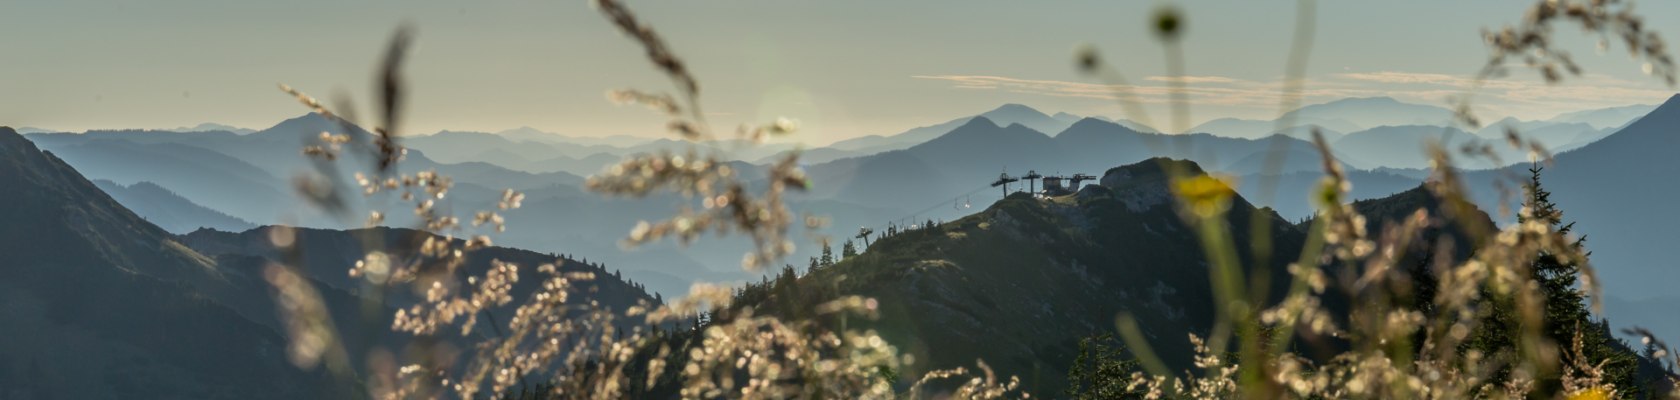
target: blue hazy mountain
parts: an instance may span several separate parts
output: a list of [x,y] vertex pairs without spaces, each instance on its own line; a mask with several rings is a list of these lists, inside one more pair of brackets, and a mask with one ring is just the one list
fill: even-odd
[[[1468,144],[1473,145],[1482,143],[1483,139],[1459,129],[1435,125],[1403,125],[1399,126],[1385,126],[1349,133],[1331,143],[1332,148],[1347,156],[1371,165],[1395,168],[1426,168],[1431,164],[1427,155],[1428,143],[1435,142],[1454,152],[1462,146]],[[1494,167],[1491,165],[1478,164],[1464,167]]]
[[1221,136],[1232,137],[1256,138],[1267,136],[1273,133],[1276,128],[1275,122],[1270,121],[1251,119],[1227,118],[1216,118],[1190,128],[1189,132],[1207,133]]
[[[1680,269],[1672,268],[1659,250],[1671,235],[1669,224],[1680,219],[1680,212],[1667,204],[1670,196],[1680,196],[1680,184],[1671,178],[1680,175],[1680,166],[1670,162],[1672,149],[1680,148],[1680,137],[1671,133],[1680,123],[1680,96],[1676,96],[1620,130],[1587,145],[1557,155],[1553,165],[1546,167],[1542,179],[1569,221],[1577,221],[1576,232],[1587,236],[1593,259],[1605,284],[1629,301],[1666,292],[1665,282],[1680,281]],[[1502,200],[1495,183],[1514,191],[1527,175],[1528,162],[1498,169],[1465,171],[1463,177],[1477,204],[1503,222],[1512,221],[1512,215],[1498,213],[1499,209],[1514,210],[1520,206],[1520,196]],[[1387,172],[1349,171],[1355,198],[1375,198],[1407,190],[1423,180],[1422,172],[1391,170]],[[1311,211],[1304,196],[1322,174],[1308,171],[1279,176],[1276,191],[1285,197],[1272,206],[1288,218],[1301,218]],[[1444,135],[1463,141],[1474,135],[1446,128],[1426,127],[1392,127],[1385,129],[1412,139],[1385,144],[1389,147],[1411,146],[1414,141]],[[1260,190],[1247,185],[1260,181],[1257,175],[1242,178],[1244,194]],[[1370,145],[1374,153],[1386,145]],[[1370,140],[1392,138],[1371,135]],[[1349,151],[1338,141],[1338,150]],[[1350,134],[1347,139],[1365,139]]]
[[[1232,118],[1214,119],[1189,129],[1190,133],[1202,133],[1235,138],[1260,139],[1279,133],[1302,139],[1311,137],[1303,127],[1318,126],[1333,140],[1341,132],[1350,132],[1391,125],[1449,125],[1452,120],[1452,111],[1440,107],[1402,102],[1386,97],[1344,99],[1301,107],[1283,115],[1295,119],[1291,127],[1279,131],[1276,121]],[[939,124],[915,128],[899,134],[884,136],[868,136],[836,142],[828,147],[863,152],[875,152],[903,148],[935,138],[960,126],[971,117],[965,117]],[[999,125],[1019,124],[1048,134],[1057,134],[1083,118],[1066,112],[1048,115],[1021,104],[1006,104],[997,108],[978,115],[989,119]],[[1111,120],[1101,117],[1102,121],[1120,124],[1138,132],[1157,132],[1154,128],[1126,120]]]
[[[941,136],[903,150],[812,165],[806,169],[819,187],[812,192],[815,197],[845,200],[865,205],[924,204],[983,189],[1003,171],[1020,177],[1031,170],[1050,175],[1093,174],[1114,163],[1129,163],[1162,155],[1193,160],[1213,170],[1238,175],[1264,172],[1268,164],[1265,154],[1279,154],[1274,173],[1320,170],[1318,152],[1307,142],[1282,136],[1259,139],[1237,139],[1204,134],[1172,135],[1138,132],[1116,123],[1093,118],[1081,119],[1053,137],[1018,124],[1004,125],[979,116]],[[850,190],[877,186],[885,191]],[[984,196],[999,196],[1002,191],[997,188]]]
[[90,178],[110,181],[126,185],[144,181],[157,183],[194,202],[248,221],[272,221],[283,211],[294,209],[297,202],[285,180],[241,159],[208,149],[187,144],[163,141],[136,142],[129,140],[157,135],[139,134],[123,139],[117,134],[102,137],[72,134],[29,135],[41,148],[50,149]]
[[[330,377],[324,368],[300,369],[288,361],[283,322],[262,271],[275,263],[284,261],[299,271],[320,294],[346,348],[348,367],[360,370],[375,344],[400,350],[407,340],[389,329],[393,309],[416,303],[416,295],[383,291],[379,299],[357,298],[364,285],[344,272],[374,244],[400,258],[417,258],[418,247],[404,240],[443,239],[411,230],[381,228],[352,231],[297,229],[296,244],[305,249],[297,259],[287,258],[271,244],[271,226],[234,233],[201,228],[184,235],[174,235],[127,209],[66,163],[8,128],[0,127],[0,185],[8,189],[0,193],[0,252],[7,255],[0,269],[8,278],[0,281],[0,337],[0,360],[31,366],[41,378],[22,379],[9,364],[0,372],[8,382],[6,394],[30,398],[231,398],[272,399],[354,397],[340,389],[360,387],[354,376]],[[563,272],[592,272],[598,277],[569,294],[617,310],[653,299],[636,284],[597,264],[566,257],[558,263]],[[481,275],[495,259],[529,266],[557,261],[561,256],[500,247],[468,253],[463,272]],[[531,280],[515,284],[513,295],[524,299],[542,283]],[[148,183],[119,188],[128,191],[166,191]],[[442,340],[458,348],[466,343],[446,337]],[[482,324],[506,323],[505,319],[491,319]]]
[[986,117],[977,117],[941,136],[909,148],[905,151],[940,169],[960,169],[979,162],[1002,162],[1005,166],[1010,161],[1020,160],[1022,168],[1026,168],[1026,160],[1044,160],[1058,158],[1056,139],[1019,123],[999,124]]
[[1097,118],[1100,120],[1111,122],[1118,124],[1132,130],[1143,133],[1162,133],[1157,129],[1148,125],[1125,119],[1114,120],[1103,118]]
[[1296,153],[1313,151],[1309,143],[1293,138],[1277,135],[1253,139],[1234,138],[1203,134],[1185,134],[1173,135],[1139,132],[1118,124],[1094,119],[1084,119],[1056,136],[1061,154],[1053,158],[1065,168],[1082,172],[1099,169],[1101,163],[1130,163],[1153,157],[1168,157],[1191,160],[1212,171],[1231,173],[1247,173],[1233,168],[1261,168],[1263,163],[1252,163],[1253,157],[1258,154],[1276,151],[1284,155],[1281,165],[1286,172],[1298,167]]
[[[1680,282],[1680,269],[1662,251],[1675,237],[1672,224],[1680,219],[1680,210],[1672,205],[1672,199],[1680,195],[1680,164],[1672,162],[1675,149],[1680,149],[1680,135],[1675,134],[1676,127],[1680,127],[1680,96],[1675,96],[1631,124],[1597,142],[1557,155],[1552,166],[1545,168],[1543,181],[1564,214],[1564,220],[1577,221],[1577,232],[1587,236],[1594,263],[1600,267],[1599,276],[1608,287],[1630,300],[1670,292],[1671,282]],[[1527,165],[1518,165],[1496,172],[1474,174],[1476,188],[1492,188],[1492,181],[1503,175],[1525,177]],[[1498,199],[1485,195],[1481,203],[1498,205]]]
[[434,134],[404,138],[404,146],[424,152],[433,160],[445,163],[455,163],[471,161],[496,162],[495,156],[504,155],[513,155],[528,160],[538,160],[590,151],[607,152],[612,150],[605,146],[570,146],[525,139],[518,139],[504,135],[480,132],[442,131]]
[[1036,131],[1050,133],[1062,131],[1079,119],[1070,114],[1062,113],[1062,118],[1053,117],[1026,105],[1010,103],[978,115],[1004,125],[1019,124]]
[[[1310,217],[1316,211],[1312,194],[1322,182],[1324,175],[1321,167],[1316,170],[1304,170],[1280,174],[1258,173],[1239,175],[1237,190],[1254,201],[1256,205],[1270,207],[1284,217],[1291,220],[1298,220]],[[1346,175],[1353,186],[1347,198],[1354,199],[1372,199],[1385,197],[1415,188],[1424,178],[1387,171],[1357,170],[1345,170]]]
[[498,149],[531,159],[538,160],[560,156],[582,158],[597,154],[624,155],[635,151],[630,148],[651,144],[655,139],[625,137],[625,140],[599,141],[569,137],[528,128],[519,128],[496,133],[446,130],[428,135],[418,135],[406,137],[404,142],[407,146],[438,154],[438,160],[449,162],[460,160],[482,160],[472,158],[485,151]]
[[126,208],[144,217],[147,221],[173,233],[182,234],[202,228],[207,228],[228,231],[242,231],[256,227],[256,225],[224,213],[201,206],[171,191],[152,182],[142,181],[126,186],[106,180],[95,180],[94,184]]
[[[1680,127],[1680,96],[1674,96],[1633,122],[1600,140],[1557,155],[1553,164],[1543,170],[1542,181],[1563,213],[1563,220],[1576,222],[1575,233],[1584,236],[1600,281],[1609,296],[1605,313],[1617,327],[1636,325],[1648,327],[1665,336],[1680,334],[1670,315],[1648,313],[1646,306],[1669,310],[1680,306],[1680,298],[1672,297],[1672,282],[1680,282],[1680,270],[1665,251],[1675,237],[1673,223],[1680,220],[1680,209],[1675,208],[1671,199],[1680,195],[1680,166],[1673,162],[1673,149],[1680,149],[1680,135],[1675,134],[1676,127]],[[1504,169],[1466,174],[1467,186],[1477,189],[1477,201],[1485,209],[1493,210],[1501,204],[1514,210],[1519,204],[1514,200],[1503,204],[1494,187],[1496,181],[1512,187],[1511,177],[1526,178],[1528,165],[1516,165]]]
[[1504,139],[1507,129],[1514,129],[1526,135],[1536,130],[1554,126],[1563,126],[1584,129],[1594,129],[1589,125],[1577,122],[1567,123],[1544,121],[1525,121],[1510,116],[1482,127],[1474,132],[1479,137],[1490,139]]
[[581,176],[586,176],[600,172],[603,168],[622,161],[625,157],[604,153],[597,153],[581,158],[577,158],[564,155],[557,155],[544,159],[533,159],[501,149],[492,149],[479,154],[474,159],[492,163],[502,167],[514,170],[535,173],[564,172]]
[[645,143],[654,139],[646,137],[627,135],[590,136],[575,136],[543,131],[539,129],[527,126],[519,127],[495,132],[495,134],[517,141],[529,141],[554,144],[571,144],[587,146],[629,147]]
[[[1342,99],[1319,104],[1305,106],[1285,114],[1279,118],[1292,117],[1299,121],[1332,120],[1341,120],[1366,129],[1382,126],[1415,125],[1438,125],[1445,126],[1452,123],[1454,114],[1451,110],[1436,106],[1402,102],[1389,97],[1373,97]],[[1346,132],[1354,129],[1339,129],[1335,126],[1325,125],[1326,127]]]
[[1506,140],[1507,129],[1515,129],[1523,139],[1541,142],[1553,154],[1575,149],[1600,139],[1613,132],[1616,128],[1598,128],[1583,122],[1523,121],[1509,117],[1488,125],[1476,131],[1475,135],[1486,140],[1499,141]]
[[942,135],[906,149],[807,166],[808,175],[819,185],[810,194],[817,198],[830,198],[862,204],[924,204],[971,191],[973,187],[982,187],[996,177],[1001,166],[1017,165],[1017,174],[1025,173],[1029,163],[1022,160],[1041,160],[1054,156],[1058,150],[1051,137],[1020,125],[1000,126],[986,117],[975,117]]
[[938,124],[914,128],[898,134],[884,136],[872,135],[839,141],[825,147],[867,154],[878,153],[883,151],[905,149],[941,136],[967,123],[973,118],[982,117],[1002,126],[1019,124],[1041,132],[1053,133],[1060,132],[1078,120],[1069,120],[1072,115],[1063,113],[1060,118],[1050,116],[1025,105],[1010,103],[974,116],[958,118]]
[[[1680,195],[1680,185],[1671,177],[1680,176],[1680,165],[1670,162],[1672,150],[1680,147],[1680,136],[1674,135],[1674,127],[1680,126],[1680,96],[1676,96],[1603,139],[1557,155],[1553,165],[1547,167],[1541,178],[1567,220],[1576,222],[1575,232],[1588,238],[1587,244],[1604,287],[1623,305],[1662,301],[1650,299],[1670,291],[1669,282],[1680,281],[1680,270],[1662,250],[1673,236],[1671,223],[1680,220],[1680,212],[1667,200]],[[1494,214],[1495,220],[1508,224],[1514,217],[1509,212],[1520,207],[1520,184],[1526,181],[1528,163],[1496,169],[1463,172],[1464,183],[1480,208]],[[1424,179],[1420,171],[1391,170],[1387,172],[1349,171],[1353,187],[1352,199],[1375,198],[1408,190]],[[1301,218],[1312,211],[1305,196],[1323,174],[1314,172],[1301,172],[1276,177],[1278,201],[1270,205],[1288,218]],[[1651,327],[1672,325],[1668,320],[1655,320],[1631,307],[1611,305],[1606,312],[1618,327],[1637,325]],[[1240,192],[1250,195],[1261,189],[1250,185],[1260,181],[1258,176],[1243,176]],[[1445,127],[1424,127],[1415,129],[1420,136],[1443,134]],[[1501,197],[1500,187],[1517,192],[1511,197]],[[1464,138],[1468,133],[1448,132],[1450,136]],[[1676,307],[1680,304],[1668,301],[1663,307]],[[1674,331],[1658,331],[1673,336]]]
[[[304,145],[313,144],[321,131],[347,135],[356,143],[369,144],[373,135],[360,127],[344,125],[313,113],[280,122],[272,127],[244,135],[229,132],[97,131],[80,134],[36,134],[28,137],[57,152],[93,178],[128,184],[141,181],[152,181],[202,205],[257,224],[285,222],[336,228],[359,226],[360,222],[338,221],[309,207],[294,193],[292,180],[300,174],[316,171],[311,161],[300,153]],[[453,201],[465,208],[491,206],[501,190],[533,188],[558,183],[577,186],[584,180],[580,176],[561,171],[535,173],[515,170],[481,162],[445,163],[431,160],[423,150],[409,151],[401,167],[408,171],[433,170],[452,176],[462,183],[450,192]],[[372,172],[374,161],[364,151],[346,151],[335,176],[342,182],[353,182],[352,174],[359,171]],[[406,215],[393,215],[393,224],[405,223]],[[353,209],[354,214],[365,214],[367,209]]]
[[[1063,112],[1058,112],[1050,117],[1066,122],[1070,126],[1080,120],[1087,118],[1091,118],[1106,122],[1110,122],[1118,124],[1135,131],[1145,133],[1160,133],[1159,130],[1144,124],[1126,119],[1114,119],[1102,116],[1091,116],[1087,117]],[[1059,132],[1067,127],[1053,131],[1049,131],[1039,130],[1042,132]]]
[[[812,164],[823,163],[848,158],[871,154],[863,151],[844,150],[831,147],[816,147],[818,148],[802,149],[798,150],[800,161],[806,164]],[[760,158],[752,161],[752,163],[761,165],[774,163],[786,157],[788,154],[784,152]]]
[[205,122],[191,127],[180,127],[170,130],[180,132],[197,132],[220,131],[230,132],[238,134],[245,134],[254,133],[255,129],[244,128],[223,124]]
[[[1083,118],[1053,137],[1018,124],[1003,125],[979,116],[941,136],[909,148],[808,166],[807,173],[816,186],[803,196],[834,201],[867,210],[873,208],[897,213],[833,217],[833,228],[822,233],[848,238],[861,226],[884,228],[888,222],[909,226],[913,219],[953,220],[974,211],[963,205],[985,204],[1003,197],[1004,189],[988,185],[1002,172],[1019,177],[1032,170],[1045,175],[1097,174],[1116,163],[1132,163],[1163,155],[1194,160],[1210,169],[1239,176],[1264,171],[1268,160],[1260,154],[1281,154],[1276,164],[1282,172],[1310,174],[1316,183],[1321,163],[1316,150],[1308,142],[1281,136],[1255,140],[1205,135],[1169,135],[1138,132],[1118,124],[1095,118]],[[1012,192],[1040,184],[1024,181],[1011,185]],[[1408,180],[1407,186],[1416,186],[1416,180]],[[824,212],[829,210],[817,209],[801,211]]]
[[1563,123],[1584,123],[1599,129],[1612,128],[1620,128],[1649,113],[1657,107],[1653,105],[1631,105],[1625,106],[1571,112],[1561,114],[1547,120],[1548,122]]
[[[1239,190],[1258,205],[1269,206],[1292,221],[1311,214],[1306,196],[1322,176],[1318,152],[1308,142],[1285,136],[1245,139],[1207,135],[1165,135],[1140,131],[1104,118],[1082,118],[1066,112],[1048,116],[1024,106],[1008,105],[986,112],[1001,117],[1068,125],[1059,132],[1042,132],[1021,123],[1006,123],[987,117],[963,118],[893,136],[902,149],[875,152],[827,147],[805,151],[803,160],[814,185],[809,192],[789,194],[796,211],[832,217],[832,223],[818,233],[849,238],[861,226],[880,227],[913,219],[953,220],[974,211],[962,206],[998,200],[1003,191],[988,185],[1002,171],[1019,177],[1031,169],[1048,176],[1099,172],[1107,166],[1164,156],[1193,160],[1208,170],[1238,176]],[[689,280],[733,280],[745,277],[735,266],[746,242],[687,249],[673,245],[656,245],[633,251],[619,250],[617,240],[638,220],[689,204],[674,196],[631,201],[603,198],[580,190],[582,176],[629,154],[689,145],[677,140],[648,140],[631,148],[516,139],[551,134],[529,129],[529,133],[454,133],[404,138],[403,144],[413,146],[404,170],[437,169],[455,178],[457,185],[449,199],[458,211],[490,204],[503,187],[527,192],[526,209],[510,212],[510,231],[497,242],[544,251],[576,251],[589,253],[664,291],[681,291]],[[113,164],[88,175],[125,184],[151,180],[197,203],[258,224],[277,222],[275,209],[302,209],[288,184],[293,173],[307,166],[296,151],[308,129],[342,129],[336,123],[307,115],[251,135],[210,132],[93,132],[77,135],[30,135],[47,147],[106,146],[103,154],[85,149],[64,152],[67,160],[97,166],[106,153],[133,159],[151,157],[140,164]],[[1376,198],[1412,189],[1426,176],[1422,144],[1445,134],[1450,143],[1485,143],[1503,150],[1502,140],[1492,141],[1475,134],[1433,126],[1402,126],[1360,130],[1335,140],[1337,156],[1354,180],[1353,198]],[[195,161],[178,168],[210,170],[224,176],[233,171],[274,171],[235,193],[216,189],[238,177],[160,174],[131,165],[148,165],[166,156],[146,155],[157,150],[147,146],[170,147],[169,158]],[[1415,106],[1380,98],[1306,106],[1303,112],[1370,103],[1414,110]],[[321,218],[303,220],[307,226],[347,228],[343,223]],[[604,151],[577,158],[563,154],[566,147]],[[432,153],[461,150],[451,162],[440,162]],[[760,173],[761,167],[739,162],[739,169],[748,175]],[[224,157],[174,156],[195,149]],[[1492,164],[1461,161],[1462,168],[1491,168]],[[1580,125],[1512,120],[1528,126]],[[794,261],[816,249],[804,244]],[[211,182],[199,189],[182,188],[195,182]],[[1497,210],[1497,202],[1480,202],[1486,210]],[[1504,154],[1507,162],[1521,161],[1521,155]],[[399,226],[407,222],[394,214],[390,223]],[[752,161],[763,163],[778,155],[773,153]],[[531,158],[553,152],[563,153],[545,159]],[[1012,191],[1026,187],[1027,181],[1011,185]]]
[[878,135],[871,135],[842,140],[831,144],[825,147],[849,151],[868,153],[879,152],[902,149],[945,133],[967,121],[972,117],[953,120],[938,124],[914,128],[898,134],[888,136]]
[[1081,116],[1065,112],[1057,112],[1049,116],[1058,121],[1064,122],[1070,124],[1076,122],[1081,119],[1086,118]]
[[61,132],[61,130],[33,127],[18,127],[15,131],[21,134],[26,134],[48,133]]
[[1316,127],[1328,138],[1334,138],[1339,137],[1341,131],[1358,130],[1358,126],[1344,121],[1334,120],[1321,120],[1299,121],[1290,128],[1278,129],[1276,121],[1230,118],[1219,118],[1202,123],[1192,128],[1187,132],[1210,134],[1223,137],[1256,139],[1278,134],[1304,139],[1310,139],[1311,128]]
[[[115,397],[178,398],[236,397],[281,399],[331,396],[324,373],[299,370],[286,360],[286,340],[276,329],[247,317],[253,313],[272,314],[275,309],[257,271],[218,267],[211,259],[185,247],[170,234],[125,209],[53,154],[42,151],[11,129],[0,127],[0,184],[8,189],[0,192],[0,249],[7,257],[0,267],[8,278],[0,282],[1,302],[0,323],[0,352],[6,360],[26,360],[47,379],[25,384],[23,398],[111,398]],[[90,375],[114,378],[86,379]]]
[[[1260,138],[1280,133],[1303,139],[1311,137],[1302,127],[1316,126],[1327,131],[1327,138],[1336,139],[1334,132],[1352,132],[1386,126],[1413,125],[1429,125],[1446,126],[1451,125],[1453,114],[1450,110],[1435,106],[1407,103],[1386,97],[1351,98],[1304,106],[1284,114],[1276,120],[1264,120],[1229,118],[1214,119],[1191,128],[1188,132],[1240,138]],[[1279,129],[1278,125],[1280,120],[1291,120],[1290,126]]]
[[[413,226],[413,213],[400,212],[406,205],[363,201],[358,193],[350,195],[348,218],[336,217],[310,206],[293,188],[292,180],[297,174],[315,170],[301,152],[302,146],[320,132],[348,133],[359,140],[369,140],[372,135],[359,127],[347,126],[310,113],[245,136],[227,132],[102,131],[79,134],[36,134],[27,137],[62,155],[70,164],[86,169],[87,176],[126,185],[144,181],[154,182],[193,202],[255,224],[293,224],[310,227],[340,229],[361,227],[363,217],[376,206],[385,211],[389,226]],[[701,265],[723,265],[730,281],[745,278],[734,266],[741,254],[733,249],[699,256],[672,245],[631,252],[621,251],[618,242],[637,219],[656,214],[650,208],[613,208],[623,201],[582,194],[582,177],[564,172],[525,172],[477,161],[444,164],[430,159],[424,150],[410,150],[399,168],[403,171],[435,170],[453,178],[456,183],[439,207],[470,215],[472,210],[493,209],[503,189],[530,191],[542,196],[526,203],[528,219],[512,219],[509,232],[497,241],[543,251],[590,252],[597,261],[627,266],[633,276],[668,277],[659,290],[685,293],[690,281],[720,277]],[[337,171],[340,181],[353,182],[351,174],[358,170],[371,171],[371,159],[359,152],[347,152]],[[575,221],[595,221],[595,217],[607,217],[609,223],[589,224]],[[610,163],[618,157],[595,157],[593,161]],[[658,203],[659,211],[670,210],[674,203]],[[158,219],[171,218],[159,210]]]

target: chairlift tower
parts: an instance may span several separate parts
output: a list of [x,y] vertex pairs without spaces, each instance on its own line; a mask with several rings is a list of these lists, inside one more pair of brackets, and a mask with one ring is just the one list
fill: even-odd
[[1036,183],[1037,180],[1045,176],[1041,175],[1034,170],[1029,170],[1029,173],[1020,178],[1025,179],[1029,182],[1029,193],[1035,195],[1037,194]]
[[1005,173],[1001,173],[999,178],[990,185],[993,187],[1002,187],[1002,192],[1005,197],[1008,197],[1008,184],[1019,181],[1019,178],[1012,177]]

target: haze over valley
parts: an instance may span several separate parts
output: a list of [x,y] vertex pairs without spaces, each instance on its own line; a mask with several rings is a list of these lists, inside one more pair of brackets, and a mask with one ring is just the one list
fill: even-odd
[[1668,252],[1680,225],[1680,89],[1663,32],[1680,31],[1680,5],[1578,0],[1460,4],[1247,3],[867,4],[663,4],[599,0],[575,4],[72,5],[28,0],[1,13],[0,37],[40,33],[40,41],[0,44],[0,51],[23,61],[0,76],[0,250],[0,399],[91,398],[1075,398],[1680,398],[1680,357],[1666,345],[1679,339],[1680,266]]

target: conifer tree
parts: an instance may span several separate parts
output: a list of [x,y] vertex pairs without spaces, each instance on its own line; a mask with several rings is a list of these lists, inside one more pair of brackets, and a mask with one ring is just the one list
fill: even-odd
[[[1638,395],[1638,354],[1612,336],[1606,321],[1593,318],[1587,304],[1587,298],[1577,285],[1581,266],[1570,260],[1566,261],[1552,254],[1542,253],[1534,260],[1529,272],[1543,296],[1541,337],[1557,350],[1559,367],[1536,379],[1536,393],[1556,393],[1560,391],[1565,365],[1601,366],[1605,382],[1613,384],[1625,394]],[[1498,358],[1513,358],[1518,350],[1517,336],[1524,330],[1515,299],[1508,296],[1495,296],[1483,290],[1489,309],[1468,345]],[[1518,223],[1537,222],[1544,223],[1560,234],[1568,235],[1572,230],[1574,222],[1563,223],[1561,210],[1550,199],[1551,193],[1541,186],[1541,166],[1530,167],[1530,181],[1525,183],[1524,212],[1518,214]],[[1584,247],[1585,237],[1580,237],[1572,245],[1578,249]],[[1581,341],[1580,357],[1573,351],[1575,340]],[[1508,366],[1499,375],[1510,373]]]
[[[1597,365],[1602,362],[1610,382],[1625,390],[1636,389],[1637,356],[1628,348],[1613,337],[1604,321],[1592,318],[1585,294],[1577,286],[1581,266],[1572,262],[1567,263],[1551,254],[1541,254],[1534,263],[1532,271],[1544,297],[1543,333],[1563,350],[1569,350],[1576,339],[1581,340],[1584,360],[1574,360],[1575,354],[1571,351],[1560,351],[1564,365],[1576,361],[1586,361],[1581,365]],[[1560,234],[1569,235],[1575,222],[1563,222],[1563,213],[1550,198],[1551,193],[1541,186],[1541,166],[1535,165],[1530,168],[1530,180],[1525,186],[1525,213],[1519,213],[1519,223],[1534,220],[1547,224]],[[1584,247],[1586,237],[1578,237],[1572,245],[1579,249]],[[1556,382],[1541,382],[1550,386]]]
[[831,266],[836,262],[832,249],[828,242],[824,241],[819,264],[824,267]]
[[857,248],[852,240],[848,239],[843,243],[841,255],[841,259],[849,258],[857,255]]
[[1127,355],[1118,339],[1109,334],[1104,334],[1082,338],[1079,342],[1077,356],[1067,374],[1067,387],[1063,390],[1066,398],[1082,400],[1091,399],[1138,399],[1145,398],[1143,393],[1133,391],[1132,382],[1132,375],[1138,368],[1138,362]]

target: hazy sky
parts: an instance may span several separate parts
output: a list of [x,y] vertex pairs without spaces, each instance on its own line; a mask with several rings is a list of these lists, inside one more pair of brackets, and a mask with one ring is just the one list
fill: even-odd
[[[151,0],[145,1],[3,0],[0,11],[0,124],[78,130],[94,128],[164,128],[215,122],[259,129],[306,111],[274,88],[283,82],[326,99],[341,91],[358,98],[365,116],[377,56],[394,28],[406,20],[417,28],[417,41],[406,68],[412,94],[407,124],[411,132],[503,129],[522,126],[575,135],[662,134],[663,120],[639,108],[613,106],[602,93],[620,87],[665,90],[671,85],[649,67],[639,47],[612,28],[585,0],[434,1],[430,0]],[[722,127],[784,115],[799,119],[813,143],[867,134],[886,134],[980,112],[1008,102],[1085,115],[1121,116],[1118,108],[1072,66],[1072,51],[1081,43],[1093,44],[1147,94],[1163,85],[1162,47],[1145,28],[1150,13],[1163,4],[1175,4],[1186,13],[1185,52],[1195,106],[1192,119],[1273,117],[1295,15],[1294,1],[1152,1],[796,0],[631,0],[628,5],[664,35],[702,81],[704,105]],[[1391,96],[1409,101],[1441,105],[1448,94],[1460,92],[1486,55],[1479,30],[1516,22],[1531,0],[1431,0],[1407,1],[1321,0],[1309,72],[1309,104],[1342,97]],[[1571,28],[1558,31],[1591,75],[1560,87],[1547,87],[1525,72],[1489,86],[1481,103],[1490,117],[1542,118],[1584,108],[1660,102],[1675,90],[1643,75],[1619,45],[1598,53],[1596,41]],[[1664,34],[1680,34],[1680,2],[1640,2],[1649,26]],[[1158,106],[1163,98],[1146,94],[1144,100]]]

